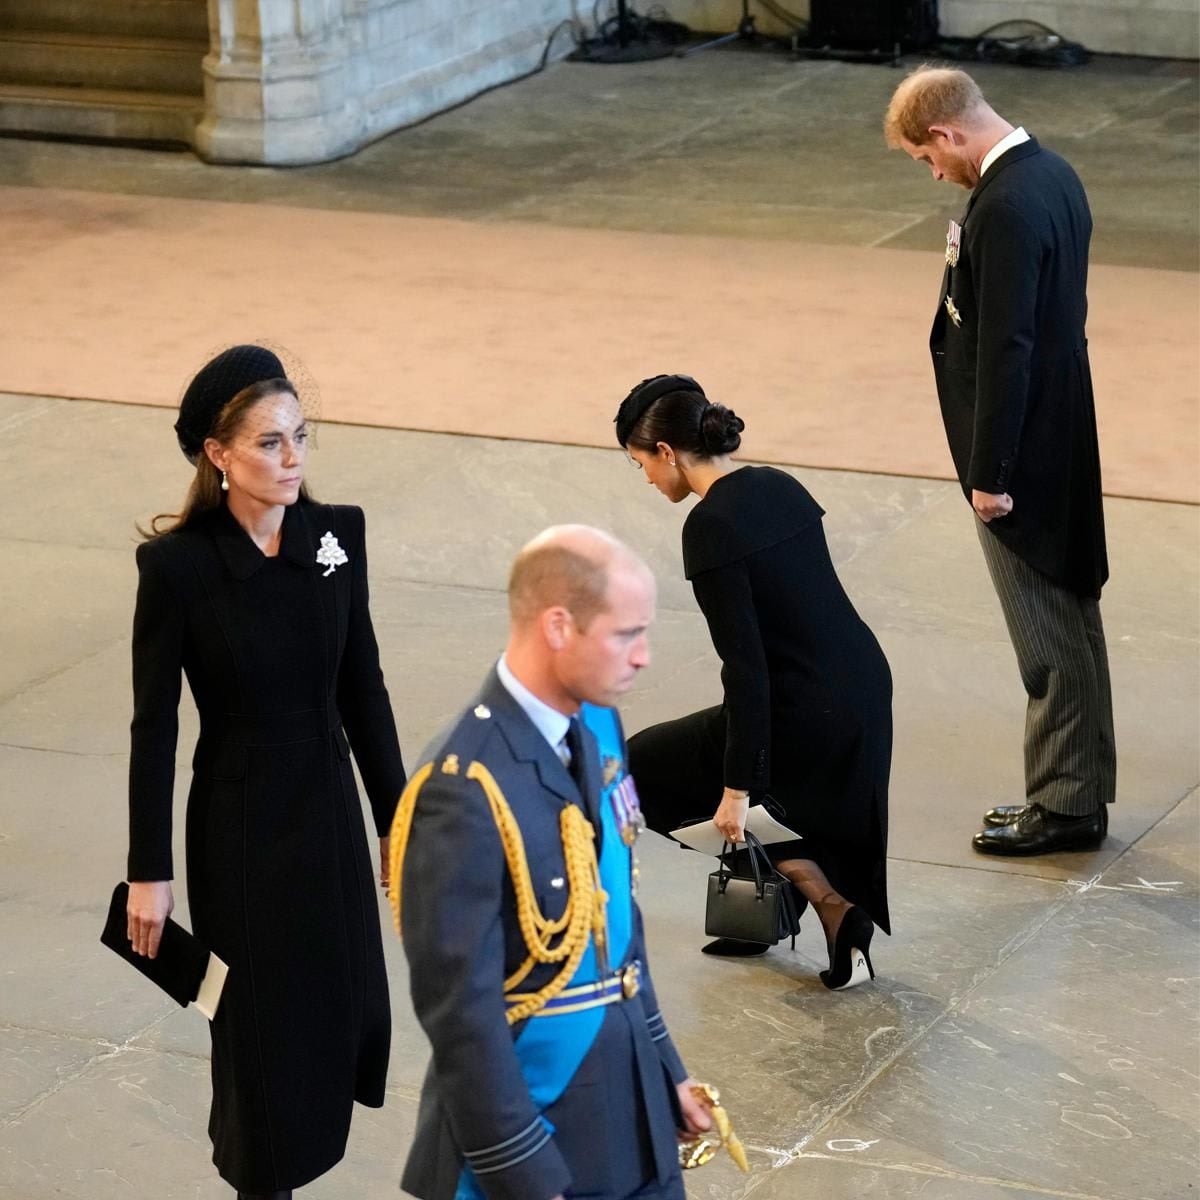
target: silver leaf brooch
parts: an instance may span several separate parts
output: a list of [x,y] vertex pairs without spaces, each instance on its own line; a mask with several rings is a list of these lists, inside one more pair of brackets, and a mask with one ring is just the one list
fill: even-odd
[[327,577],[333,573],[337,566],[345,564],[348,560],[346,553],[340,546],[337,539],[331,531],[327,531],[320,539],[320,547],[316,556],[316,562],[320,565],[326,566],[327,570],[323,573],[323,577]]

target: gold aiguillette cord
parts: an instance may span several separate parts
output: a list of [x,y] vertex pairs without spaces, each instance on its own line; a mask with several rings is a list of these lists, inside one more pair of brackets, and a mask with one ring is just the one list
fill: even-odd
[[737,1166],[745,1173],[749,1173],[750,1167],[743,1146],[733,1129],[727,1113],[720,1103],[720,1095],[717,1089],[709,1084],[699,1083],[691,1088],[696,1099],[710,1111],[714,1128],[686,1142],[679,1143],[679,1158],[681,1167],[687,1169],[702,1166],[713,1158],[722,1145]]

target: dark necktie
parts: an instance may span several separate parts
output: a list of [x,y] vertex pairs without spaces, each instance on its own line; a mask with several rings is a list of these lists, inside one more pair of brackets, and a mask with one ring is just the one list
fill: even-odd
[[582,729],[580,722],[577,717],[572,717],[565,738],[565,743],[570,754],[570,761],[568,769],[579,790],[581,797],[586,801],[587,795]]

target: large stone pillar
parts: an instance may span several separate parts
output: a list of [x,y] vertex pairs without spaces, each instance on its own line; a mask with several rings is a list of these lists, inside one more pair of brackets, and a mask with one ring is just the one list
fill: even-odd
[[215,162],[277,164],[299,164],[325,161],[347,153],[362,143],[364,132],[361,102],[354,80],[346,32],[347,7],[354,8],[357,0],[209,0],[210,51],[204,61],[206,114],[197,131],[195,145],[202,157]]
[[564,31],[579,0],[208,0],[210,50],[204,61],[206,112],[193,142],[200,155],[215,162],[279,165],[324,162],[351,152],[376,137],[461,102],[482,91],[533,71],[553,53],[561,57],[572,47]]

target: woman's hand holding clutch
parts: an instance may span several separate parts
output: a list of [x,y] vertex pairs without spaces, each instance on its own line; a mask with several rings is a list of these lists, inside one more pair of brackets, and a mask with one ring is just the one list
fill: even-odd
[[156,957],[165,922],[175,908],[170,880],[153,882],[130,882],[127,908],[128,936],[135,953]]

